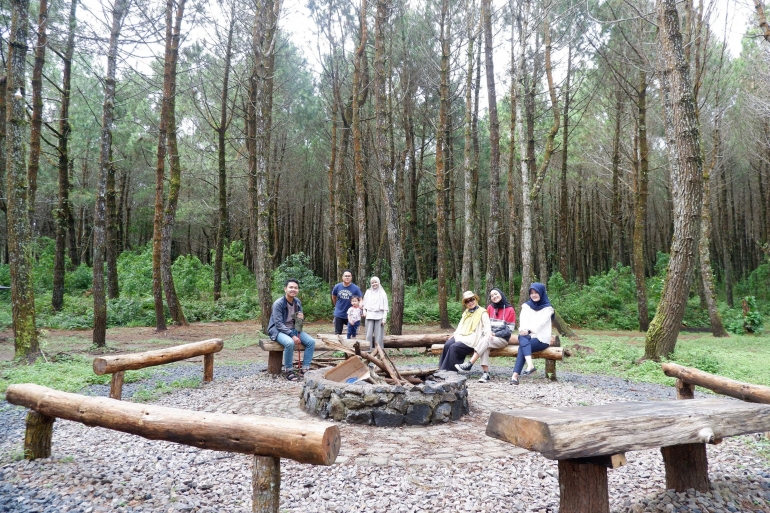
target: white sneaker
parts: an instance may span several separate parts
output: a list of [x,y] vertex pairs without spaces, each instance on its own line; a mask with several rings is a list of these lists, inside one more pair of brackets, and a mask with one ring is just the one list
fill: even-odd
[[484,372],[478,381],[480,383],[486,383],[490,381],[490,376],[488,372]]
[[460,372],[468,372],[472,369],[473,365],[474,364],[469,361],[462,364],[457,364],[455,365],[456,369]]

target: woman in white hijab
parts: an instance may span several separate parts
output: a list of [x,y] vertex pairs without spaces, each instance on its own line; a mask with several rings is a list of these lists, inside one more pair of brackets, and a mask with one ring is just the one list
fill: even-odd
[[387,294],[381,285],[378,277],[373,276],[370,281],[370,288],[365,292],[363,300],[363,315],[365,318],[366,331],[365,340],[370,342],[370,349],[374,348],[376,342],[384,351],[384,327],[388,311],[389,311]]

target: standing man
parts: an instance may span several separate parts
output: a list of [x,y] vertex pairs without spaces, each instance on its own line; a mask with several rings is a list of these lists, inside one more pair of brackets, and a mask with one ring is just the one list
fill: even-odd
[[302,344],[305,348],[302,364],[302,374],[309,369],[313,357],[315,341],[311,336],[304,332],[298,332],[295,328],[295,320],[304,318],[301,303],[297,297],[299,290],[299,282],[293,278],[289,278],[285,284],[285,294],[274,302],[268,328],[268,334],[272,340],[276,341],[284,347],[283,356],[283,365],[286,378],[290,381],[297,381],[301,378],[292,370],[293,364],[293,352],[296,344]]
[[354,297],[364,297],[358,286],[352,282],[352,271],[345,269],[342,275],[342,282],[335,285],[331,293],[331,299],[334,306],[334,320],[335,334],[340,335],[343,333],[343,328],[347,323],[347,312],[351,305],[351,299]]

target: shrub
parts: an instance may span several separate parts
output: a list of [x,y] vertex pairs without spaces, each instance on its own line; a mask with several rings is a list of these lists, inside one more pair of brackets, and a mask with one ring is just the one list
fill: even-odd
[[65,291],[68,293],[72,293],[85,291],[91,289],[93,284],[93,272],[91,268],[84,264],[82,264],[73,271],[65,273]]
[[210,298],[213,291],[213,269],[208,265],[203,264],[195,255],[179,256],[172,265],[172,273],[177,294],[181,298],[200,299],[203,294],[208,294]]

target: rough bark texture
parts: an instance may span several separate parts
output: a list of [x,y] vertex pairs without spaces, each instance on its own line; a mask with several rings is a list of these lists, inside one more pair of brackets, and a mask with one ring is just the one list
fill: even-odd
[[664,447],[660,448],[664,462],[666,477],[666,489],[673,489],[679,492],[683,492],[690,488],[704,493],[710,491],[710,484],[708,476],[708,463],[705,443],[693,443]]
[[0,211],[7,213],[6,190],[6,121],[7,111],[6,106],[7,84],[7,76],[3,74],[0,78],[0,197]]
[[[75,36],[77,0],[72,0],[70,8],[69,21],[69,31],[63,61],[59,130],[58,151],[58,206],[55,212],[55,243],[54,266],[52,298],[52,308],[56,311],[60,311],[63,305],[65,270],[65,251],[67,230],[71,222],[72,214],[69,199],[69,190],[70,186],[69,177],[70,162],[68,150],[68,144],[71,130],[69,119],[71,68]],[[70,238],[75,238],[73,233]]]
[[637,97],[638,119],[638,163],[635,167],[636,171],[634,194],[635,203],[634,208],[633,257],[633,265],[636,289],[637,307],[637,313],[640,331],[647,331],[649,324],[649,318],[645,277],[645,266],[644,247],[647,212],[648,180],[649,163],[648,156],[649,151],[647,138],[646,113],[647,78],[645,70],[639,70]]
[[671,170],[674,228],[668,268],[658,309],[647,333],[645,345],[645,358],[655,359],[671,354],[674,350],[690,288],[690,281],[695,263],[696,243],[699,237],[702,193],[703,167],[701,157],[700,139],[688,69],[684,57],[677,9],[674,0],[660,0],[658,7],[659,29],[659,40],[664,66],[662,77],[666,108],[666,129]]
[[755,10],[759,24],[759,26],[762,31],[763,36],[766,41],[770,44],[770,24],[767,22],[762,1],[760,0],[754,0]]
[[28,460],[34,460],[40,458],[49,458],[51,454],[53,427],[56,419],[34,411],[28,411],[26,419],[26,426],[24,446],[24,457]]
[[268,203],[268,168],[270,147],[273,82],[273,56],[275,49],[275,30],[281,4],[279,0],[260,0],[257,5],[252,37],[252,49],[254,53],[254,65],[250,79],[249,102],[249,136],[251,140],[249,163],[250,225],[255,277],[260,302],[262,331],[266,333],[272,306],[271,287],[271,261],[268,248],[269,214]]
[[221,296],[223,262],[223,256],[225,241],[228,237],[229,227],[228,219],[227,188],[226,141],[226,135],[231,117],[228,112],[229,81],[231,65],[234,27],[236,22],[236,3],[232,2],[230,17],[230,23],[224,61],[225,66],[222,87],[222,92],[220,104],[220,124],[216,127],[217,137],[218,171],[218,209],[219,219],[216,240],[214,271],[214,282],[213,289],[215,301],[219,300]]
[[366,100],[368,93],[368,87],[364,87],[364,79],[368,74],[364,68],[366,64],[366,45],[368,36],[367,17],[367,0],[362,0],[359,13],[360,25],[359,43],[355,53],[353,83],[352,108],[352,131],[354,155],[354,174],[356,205],[356,221],[358,225],[358,256],[357,283],[365,283],[367,274],[367,222],[366,209],[365,172],[363,157],[363,146],[361,124],[361,109]]
[[486,272],[486,296],[495,285],[497,267],[499,263],[499,242],[501,225],[500,220],[501,215],[500,200],[500,173],[499,169],[500,155],[500,139],[493,58],[492,8],[491,0],[482,0],[482,14],[484,35],[485,63],[487,90],[490,143],[489,186],[489,215],[487,233],[488,246]]
[[106,216],[106,190],[108,169],[112,165],[111,156],[112,134],[114,121],[115,83],[117,55],[121,26],[127,10],[127,0],[115,0],[112,11],[113,15],[107,59],[107,71],[104,81],[104,95],[100,149],[99,172],[97,184],[97,192],[94,215],[94,228],[93,232],[94,242],[93,290],[94,308],[94,318],[93,343],[98,347],[105,347],[107,315],[104,276],[104,269],[107,221]]
[[610,513],[607,476],[607,467],[592,463],[588,463],[577,460],[568,459],[558,461],[560,497],[559,513]]
[[374,79],[376,130],[375,141],[379,173],[382,185],[382,191],[390,253],[391,279],[391,303],[389,319],[390,334],[401,334],[403,317],[405,286],[403,249],[400,238],[399,218],[396,203],[393,170],[390,166],[387,137],[388,131],[385,54],[385,39],[390,7],[390,0],[378,0],[375,20],[375,62]]
[[7,111],[6,124],[6,179],[8,256],[10,265],[12,310],[15,351],[15,359],[23,358],[30,362],[35,360],[39,352],[38,340],[35,322],[35,312],[33,274],[32,234],[28,212],[28,188],[25,141],[27,136],[27,124],[24,99],[25,61],[27,52],[28,16],[28,0],[13,0],[11,4],[12,14],[8,61],[6,104]]
[[32,91],[32,110],[30,126],[30,151],[28,169],[29,197],[29,208],[30,222],[34,228],[35,222],[35,206],[38,174],[41,149],[41,134],[43,109],[42,88],[42,78],[47,46],[47,32],[48,4],[47,0],[40,0],[37,33],[37,43],[35,47],[34,63],[31,81]]
[[474,48],[476,37],[476,26],[474,22],[475,14],[475,3],[469,3],[467,17],[467,36],[468,40],[466,56],[467,62],[465,85],[464,149],[463,160],[463,189],[464,211],[463,226],[463,253],[461,273],[461,287],[463,291],[471,289],[472,268],[474,251],[474,238],[477,227],[475,219],[476,211],[473,176],[474,169],[473,146],[473,107],[472,94],[474,86],[473,82]]
[[109,396],[111,399],[122,400],[122,387],[124,382],[125,372],[123,371],[117,371],[112,374]]
[[[178,325],[188,325],[176,292],[171,268],[172,264],[172,245],[173,231],[181,183],[181,166],[177,144],[176,105],[176,86],[177,66],[182,22],[186,0],[168,0],[167,7],[166,53],[164,68],[164,88],[163,103],[167,103],[166,114],[166,141],[169,164],[169,179],[168,194],[162,216],[161,241],[160,271],[167,304],[171,318]],[[171,11],[176,4],[175,14]]]
[[253,464],[252,485],[253,499],[252,511],[256,513],[278,513],[280,504],[280,486],[281,482],[280,463],[280,458],[268,456],[261,456],[255,455]]
[[[529,90],[530,79],[527,70],[526,52],[529,38],[528,29],[528,23],[530,4],[530,0],[524,0],[520,17],[521,21],[520,40],[519,44],[520,52],[520,69],[518,77],[521,82],[519,87],[521,92],[519,98],[524,100],[517,102],[518,135],[520,145],[522,201],[521,205],[522,219],[520,232],[521,264],[522,279],[519,294],[519,304],[524,303],[528,297],[530,284],[534,281],[534,272],[532,242],[532,215],[530,183],[531,178],[529,161],[534,158],[533,120],[534,108]],[[524,117],[518,110],[521,103],[524,103]]]
[[567,180],[568,158],[569,117],[570,99],[570,87],[572,56],[572,44],[568,44],[567,69],[564,91],[563,127],[562,138],[562,159],[561,172],[559,180],[559,209],[558,242],[558,265],[559,271],[564,280],[569,280],[567,255],[568,251],[567,244],[569,228],[568,219],[568,189]]
[[450,35],[449,0],[443,0],[441,5],[440,38],[441,47],[440,82],[439,91],[440,95],[439,118],[436,133],[436,203],[437,281],[440,324],[441,328],[446,329],[450,328],[447,305],[448,298],[447,283],[447,232],[445,184],[446,172],[446,158],[448,151],[445,138],[448,119],[449,71],[449,41]]

